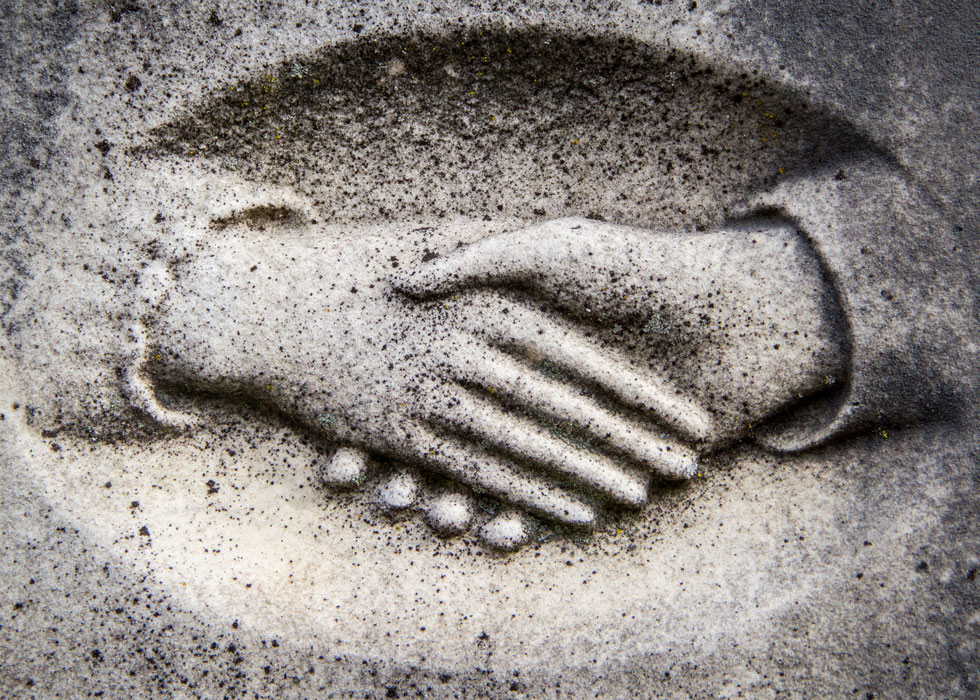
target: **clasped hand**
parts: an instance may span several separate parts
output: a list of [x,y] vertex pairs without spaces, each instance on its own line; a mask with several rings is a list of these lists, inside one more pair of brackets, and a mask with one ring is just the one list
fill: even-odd
[[[817,260],[790,228],[770,222],[698,235],[663,234],[583,219],[561,219],[490,237],[423,264],[418,241],[380,234],[317,244],[300,234],[274,237],[232,232],[183,252],[170,286],[146,321],[157,362],[151,366],[158,380],[232,393],[250,392],[340,447],[324,468],[328,482],[356,481],[370,454],[449,477],[463,487],[494,496],[515,509],[571,526],[591,527],[605,507],[639,507],[647,501],[651,476],[683,480],[697,473],[700,455],[745,435],[754,423],[837,378],[843,366]],[[408,274],[389,265],[395,258],[407,262]]]

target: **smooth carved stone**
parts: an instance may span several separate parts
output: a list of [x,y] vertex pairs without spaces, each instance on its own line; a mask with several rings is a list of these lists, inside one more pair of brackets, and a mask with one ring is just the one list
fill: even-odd
[[528,542],[531,534],[526,521],[518,511],[507,510],[499,513],[480,528],[480,535],[488,544],[497,549],[505,551],[513,551]]
[[320,474],[323,481],[327,486],[342,488],[354,487],[363,481],[367,474],[369,458],[364,451],[342,447],[335,450],[333,454],[322,464]]
[[0,278],[0,523],[0,696],[375,697],[976,697],[980,688],[976,630],[977,390],[976,3],[956,2],[936,13],[843,3],[643,3],[493,7],[449,0],[433,10],[356,2],[174,3],[10,3],[4,12],[5,121]]
[[456,492],[447,492],[432,497],[425,506],[426,520],[433,529],[440,534],[446,536],[460,534],[468,530],[474,516],[473,499],[467,495]]
[[414,505],[419,495],[419,486],[417,478],[410,472],[404,471],[392,475],[380,488],[378,494],[379,502],[382,507],[392,510],[404,510]]

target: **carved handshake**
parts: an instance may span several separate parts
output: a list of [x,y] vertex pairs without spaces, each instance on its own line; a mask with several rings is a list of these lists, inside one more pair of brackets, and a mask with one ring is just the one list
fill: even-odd
[[315,224],[298,216],[272,236],[244,225],[186,243],[168,273],[160,271],[143,324],[149,354],[159,359],[133,374],[132,395],[163,420],[169,417],[152,399],[152,382],[255,397],[305,425],[337,448],[321,467],[324,480],[335,487],[361,484],[374,456],[402,465],[380,486],[380,503],[390,509],[420,509],[436,529],[447,534],[468,530],[475,522],[474,493],[490,495],[504,507],[480,527],[482,539],[499,548],[517,547],[530,536],[528,515],[572,527],[592,528],[609,508],[639,508],[648,500],[651,478],[688,479],[698,471],[700,456],[747,435],[753,425],[842,376],[844,362],[819,263],[806,244],[789,226],[762,220],[702,234],[661,233],[579,218],[555,220],[484,238],[438,258],[424,252],[425,232],[408,228],[339,239],[314,239]]

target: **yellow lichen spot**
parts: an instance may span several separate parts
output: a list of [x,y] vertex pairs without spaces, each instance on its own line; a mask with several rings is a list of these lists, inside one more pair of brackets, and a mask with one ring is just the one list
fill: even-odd
[[508,54],[512,53],[512,52],[511,48],[507,48],[506,50]]
[[474,91],[470,91],[469,93],[470,95],[474,95],[477,93]]
[[313,84],[315,85],[319,85],[320,82],[319,79],[314,78],[313,80]]
[[570,143],[577,144],[579,143],[579,139],[573,139]]
[[704,475],[701,472],[697,472],[697,477],[701,477]]
[[266,385],[266,390],[271,390],[272,388],[272,386],[270,385]]
[[276,134],[276,139],[280,139],[281,138],[281,134]]
[[158,354],[153,358],[157,361],[161,361],[162,359],[162,358],[161,354]]
[[496,117],[492,115],[491,114],[490,121],[492,122],[496,121]]
[[616,531],[616,535],[621,535],[623,532],[624,531],[620,528],[617,528]]
[[785,168],[781,167],[778,169],[778,173],[780,174],[784,174],[784,169]]
[[450,307],[451,306],[447,303],[444,305],[445,309],[449,309]]

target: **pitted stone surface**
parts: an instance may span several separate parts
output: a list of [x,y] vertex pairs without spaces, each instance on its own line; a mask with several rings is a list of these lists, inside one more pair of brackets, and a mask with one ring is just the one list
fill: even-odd
[[[975,638],[979,555],[976,431],[977,86],[975,2],[931,6],[721,2],[589,4],[230,2],[8,3],[4,10],[0,263],[0,697],[106,697],[974,697],[980,687]],[[453,387],[446,402],[419,393],[414,368],[449,346],[478,361],[430,362],[432,386]],[[408,461],[397,426],[418,420],[434,436]],[[663,233],[687,249],[648,247]],[[580,247],[573,225],[593,232]]]

